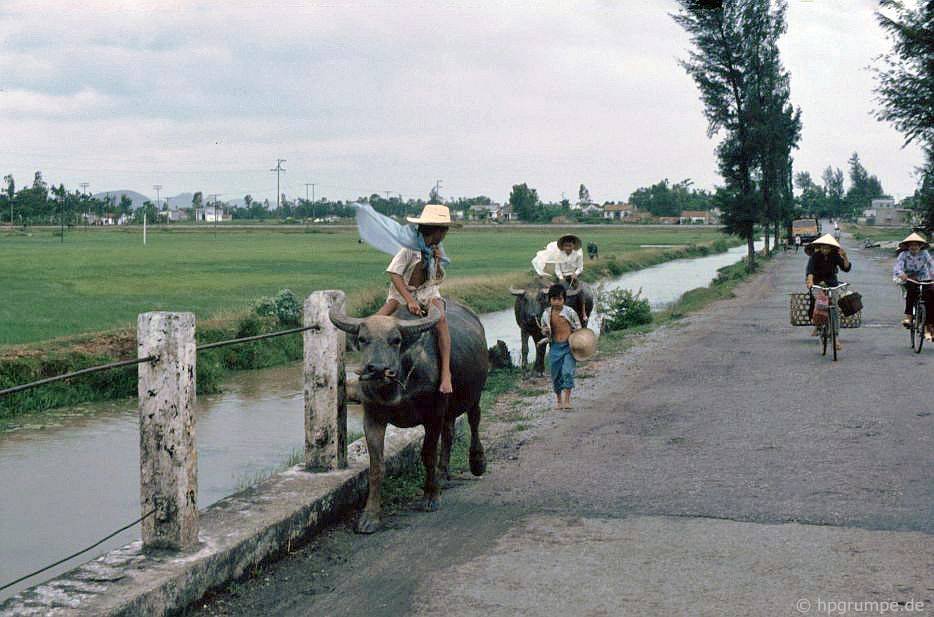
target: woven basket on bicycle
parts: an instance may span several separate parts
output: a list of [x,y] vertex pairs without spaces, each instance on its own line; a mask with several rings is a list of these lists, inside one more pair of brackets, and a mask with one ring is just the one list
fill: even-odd
[[[790,293],[790,324],[793,326],[814,326],[808,314],[809,302],[809,294],[805,292],[803,293]],[[861,318],[862,310],[850,316],[844,316],[841,312],[841,316],[840,324],[841,328],[857,328],[861,326]]]

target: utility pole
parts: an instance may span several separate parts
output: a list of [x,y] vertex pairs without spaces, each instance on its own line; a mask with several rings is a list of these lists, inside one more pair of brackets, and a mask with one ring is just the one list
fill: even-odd
[[440,191],[442,180],[438,179],[435,184],[434,191],[436,198],[440,200],[441,199],[440,195]]
[[[79,184],[82,190],[82,197],[87,197],[87,190],[89,186],[89,182],[83,182]],[[86,231],[89,224],[89,205],[86,214]],[[12,225],[12,202],[11,204],[11,227]]]
[[155,184],[157,185],[153,185],[153,189],[157,192],[157,198],[156,209],[160,211],[160,192],[162,188],[162,184]]
[[[311,203],[311,217],[313,221],[315,217],[315,207],[314,203],[315,193],[315,189],[316,183],[305,183],[306,191],[306,202]],[[311,201],[309,202],[308,191],[309,185],[312,190],[311,197]]]
[[61,243],[65,242],[64,241],[64,224],[63,213],[65,197],[65,193],[63,189],[60,199],[60,231]]
[[286,162],[286,159],[277,159],[276,167],[270,170],[277,173],[277,191],[276,195],[277,201],[277,214],[280,208],[280,198],[281,194],[280,187],[280,174],[286,170],[281,167],[281,163]]
[[220,194],[210,194],[213,199],[213,228],[214,236],[216,239],[217,225],[217,217],[218,219],[217,210],[217,199]]

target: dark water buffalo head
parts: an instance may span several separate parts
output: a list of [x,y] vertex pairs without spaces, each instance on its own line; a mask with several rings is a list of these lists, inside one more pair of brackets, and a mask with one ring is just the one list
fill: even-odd
[[515,298],[515,312],[517,323],[521,328],[536,327],[543,312],[548,305],[547,293],[549,287],[536,282],[528,284],[524,289],[510,287],[509,291]]
[[440,310],[432,307],[427,317],[405,320],[390,316],[373,315],[367,318],[353,318],[332,309],[329,315],[331,321],[338,328],[355,337],[362,355],[359,381],[361,398],[366,402],[387,405],[396,405],[401,402],[405,393],[405,377],[402,373],[402,356],[411,345],[420,338],[421,334],[435,325],[441,317]]

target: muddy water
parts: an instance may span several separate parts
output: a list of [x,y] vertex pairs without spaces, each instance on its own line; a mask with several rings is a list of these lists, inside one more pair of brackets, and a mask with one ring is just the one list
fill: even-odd
[[[134,399],[83,406],[29,419],[35,425],[0,435],[0,585],[84,547],[139,516],[138,423]],[[299,364],[285,367],[243,372],[218,395],[200,396],[196,407],[199,468],[199,507],[204,507],[279,468],[303,449],[302,375]],[[609,289],[619,288],[640,289],[656,309],[672,302],[688,289],[709,284],[719,268],[736,262],[746,253],[743,246],[722,254],[670,262],[620,277],[605,286]],[[489,345],[503,339],[515,355],[520,345],[512,309],[482,315]],[[0,594],[0,600],[108,550],[139,539],[138,525],[86,554]],[[350,410],[348,431],[361,432],[359,413]]]

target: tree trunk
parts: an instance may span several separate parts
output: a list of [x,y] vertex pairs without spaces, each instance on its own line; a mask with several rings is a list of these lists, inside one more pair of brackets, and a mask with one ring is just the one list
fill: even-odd
[[777,220],[774,224],[774,245],[776,250],[778,250],[780,242],[780,224]]
[[767,222],[764,226],[764,246],[765,254],[768,255],[770,254],[770,230],[769,225]]
[[747,271],[751,272],[755,267],[755,259],[754,236],[754,230],[755,229],[751,230],[747,236],[747,251],[748,255],[747,260]]

